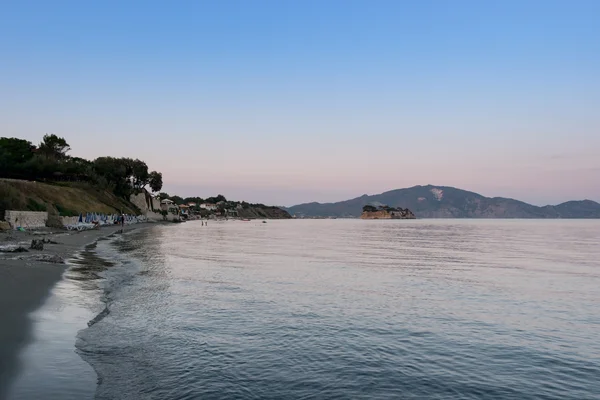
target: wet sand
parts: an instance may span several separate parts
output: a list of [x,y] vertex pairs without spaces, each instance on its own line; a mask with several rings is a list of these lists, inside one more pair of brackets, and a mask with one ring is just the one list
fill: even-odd
[[[31,240],[45,238],[57,242],[57,244],[44,244],[44,250],[39,251],[33,250],[21,253],[0,253],[0,400],[6,396],[8,387],[11,381],[16,375],[19,369],[18,358],[19,351],[26,345],[31,338],[31,322],[28,315],[41,306],[53,287],[62,277],[67,265],[63,263],[52,263],[36,260],[41,257],[57,256],[66,260],[84,246],[101,238],[121,231],[121,226],[112,226],[94,230],[79,232],[72,232],[59,231],[54,233],[46,232],[41,235],[36,235],[26,232],[17,232],[13,231],[0,233],[0,246],[21,244],[28,249]],[[125,232],[152,224],[137,224],[124,227]]]

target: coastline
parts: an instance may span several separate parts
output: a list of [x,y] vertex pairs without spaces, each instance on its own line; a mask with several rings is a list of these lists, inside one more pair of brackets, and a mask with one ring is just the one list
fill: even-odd
[[[32,339],[32,322],[29,315],[42,306],[55,286],[63,277],[64,273],[68,268],[68,264],[39,261],[35,258],[41,255],[48,256],[57,256],[67,260],[87,245],[105,237],[121,231],[121,226],[112,226],[99,229],[79,232],[69,232],[61,231],[38,235],[29,233],[12,231],[3,233],[0,237],[0,244],[23,243],[23,247],[33,239],[47,238],[57,243],[44,244],[44,250],[38,251],[34,250],[24,253],[0,253],[0,314],[2,321],[0,328],[0,399],[5,398],[12,383],[20,371],[19,354]],[[124,232],[151,226],[154,224],[143,223],[125,226]]]

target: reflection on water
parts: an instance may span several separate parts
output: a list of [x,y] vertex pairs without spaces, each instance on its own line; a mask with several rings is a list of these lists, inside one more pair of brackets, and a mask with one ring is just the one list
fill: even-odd
[[129,240],[125,234],[123,237],[112,235],[86,246],[67,261],[68,267],[64,274],[64,279],[57,284],[44,306],[31,315],[34,323],[33,341],[25,350],[21,356],[23,367],[18,378],[10,389],[9,399],[78,399],[93,398],[96,390],[97,376],[91,366],[83,361],[75,348],[76,338],[79,331],[101,320],[108,312],[108,306],[104,300],[106,288],[104,274],[109,268],[117,266],[118,262],[98,256],[98,249],[113,249],[113,243],[125,242]]
[[598,288],[600,283],[600,224],[596,221],[373,221],[314,221],[226,222],[203,227],[195,223],[157,226],[87,248],[75,262],[62,299],[78,305],[79,315],[77,352],[98,374],[97,399],[285,398],[594,399],[600,392],[600,343],[597,339],[600,323]]
[[[100,273],[115,265],[115,263],[98,256],[95,251],[97,247],[98,243],[97,242],[85,246],[84,250],[75,255],[69,262],[70,267],[65,273],[65,279],[81,282],[77,285],[82,289],[87,290],[98,290],[98,280],[102,279]],[[101,241],[107,239],[99,239]]]
[[33,341],[25,350],[21,356],[23,369],[14,385],[10,389],[9,399],[78,399],[93,398],[97,376],[93,369],[76,354],[74,346],[76,333],[84,327],[87,320],[95,316],[98,310],[98,298],[102,292],[99,281],[103,278],[98,274],[113,264],[97,257],[95,252],[96,244],[88,246],[68,261],[69,268],[64,275],[65,279],[58,283],[42,308],[33,313]]

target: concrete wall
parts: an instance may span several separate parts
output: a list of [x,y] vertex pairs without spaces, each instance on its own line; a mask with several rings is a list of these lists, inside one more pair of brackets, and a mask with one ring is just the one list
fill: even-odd
[[162,221],[164,218],[162,214],[154,212],[149,212],[144,215],[151,221]]
[[75,225],[78,223],[79,219],[79,217],[78,216],[74,216],[70,217],[62,216],[60,219],[63,225],[64,226],[71,225]]
[[148,220],[157,221],[163,220],[163,216],[158,212],[153,212],[152,209],[159,211],[161,210],[161,206],[160,201],[151,196],[145,192],[130,196],[130,201],[137,206],[141,210],[142,214],[148,218]]
[[28,229],[45,227],[48,219],[48,212],[17,211],[7,210],[5,212],[5,219],[10,225],[12,229],[16,229],[18,227],[22,227]]

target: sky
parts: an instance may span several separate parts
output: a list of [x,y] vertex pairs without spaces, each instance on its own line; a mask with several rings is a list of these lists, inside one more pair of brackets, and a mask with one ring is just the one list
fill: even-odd
[[310,201],[329,202],[406,187],[429,184],[453,186],[491,196],[511,197],[537,204],[551,204],[574,199],[600,199],[600,1],[447,1],[357,0],[120,1],[24,1],[0,2],[0,136],[19,137],[38,143],[46,132],[67,138],[73,155],[92,159],[104,155],[138,158],[163,174],[164,190],[172,194],[206,197],[220,193],[231,199],[287,206]]

